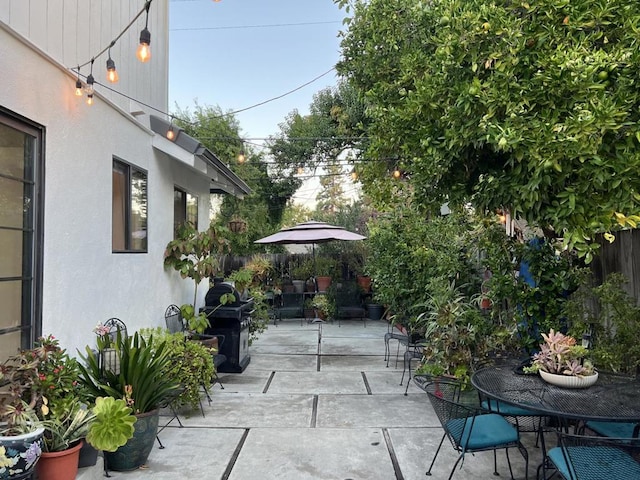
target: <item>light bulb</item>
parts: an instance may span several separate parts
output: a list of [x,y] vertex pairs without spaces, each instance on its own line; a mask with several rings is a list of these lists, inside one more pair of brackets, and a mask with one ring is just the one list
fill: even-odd
[[90,106],[93,105],[93,94],[88,94],[87,97],[86,103]]
[[354,182],[358,180],[358,173],[354,170],[353,172],[352,170],[351,177],[352,181],[354,181]]
[[83,95],[83,87],[81,82],[80,79],[77,79],[75,86],[75,95],[80,97],[81,96]]
[[245,150],[241,150],[238,155],[237,160],[239,164],[243,164],[244,163],[246,159],[244,151]]
[[300,167],[297,167],[297,174],[302,175],[304,172],[304,168],[302,166],[298,166]]
[[392,175],[394,179],[399,179],[402,175],[401,171],[399,169],[395,169],[392,174]]
[[119,77],[116,69],[115,62],[109,57],[106,63],[107,73],[107,80],[112,83],[117,83],[119,79]]
[[174,140],[175,136],[175,133],[172,127],[167,131],[166,136],[166,138],[170,140]]
[[140,34],[140,43],[137,50],[136,56],[140,62],[145,63],[149,61],[151,57],[150,44],[151,38],[149,30],[145,27]]

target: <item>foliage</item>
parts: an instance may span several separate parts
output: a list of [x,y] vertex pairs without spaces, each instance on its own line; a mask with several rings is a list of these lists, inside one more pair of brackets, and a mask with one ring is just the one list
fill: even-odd
[[491,276],[484,282],[485,295],[492,300],[491,314],[494,321],[509,328],[517,328],[519,345],[529,353],[533,353],[541,340],[540,331],[567,329],[564,308],[570,294],[577,288],[582,268],[581,263],[567,251],[558,252],[559,245],[537,238],[524,243],[516,241],[505,234],[503,227],[494,224],[477,230],[479,244],[485,253],[482,263]]
[[74,398],[72,402],[68,403],[68,409],[55,415],[48,416],[43,420],[42,425],[45,429],[44,436],[44,450],[50,452],[58,452],[66,450],[70,448],[76,443],[87,436],[95,417],[92,411],[85,405],[80,403],[78,399]]
[[[365,157],[370,160],[359,165],[364,190],[373,196],[377,206],[391,200],[394,188],[413,192],[420,204],[436,208],[446,201],[456,205],[471,200],[477,208],[493,210],[502,206],[563,238],[566,246],[573,247],[590,262],[594,232],[608,232],[622,226],[635,226],[639,220],[640,162],[640,90],[636,87],[640,66],[637,32],[640,27],[640,3],[634,0],[591,1],[492,2],[487,0],[336,0],[352,14],[342,42],[343,59],[337,67],[354,89],[365,92],[370,123],[366,136],[372,140]],[[383,174],[398,163],[406,173],[402,187]]]
[[186,406],[192,409],[196,409],[200,406],[201,388],[209,389],[215,372],[211,349],[196,340],[187,340],[182,333],[171,334],[168,330],[161,328],[141,330],[141,334],[146,337],[152,337],[166,345],[168,361],[163,374],[180,385],[180,392],[172,402],[175,407]]
[[316,310],[321,318],[327,318],[335,316],[334,307],[331,303],[331,299],[329,294],[317,294],[310,298],[305,301],[305,307],[307,308]]
[[168,243],[164,256],[164,265],[174,269],[179,272],[182,278],[191,278],[195,283],[194,300],[193,304],[195,309],[198,287],[203,280],[213,277],[220,269],[220,255],[227,249],[227,240],[222,236],[223,228],[212,225],[205,231],[199,232],[191,224],[187,223],[178,228],[177,238]]
[[565,308],[571,333],[579,338],[584,332],[591,333],[592,348],[589,353],[595,364],[601,369],[635,375],[640,365],[640,345],[637,340],[637,335],[640,330],[640,308],[633,297],[623,289],[626,280],[622,274],[611,274],[600,286],[593,286],[593,278],[585,273],[580,289],[572,295]]
[[432,281],[429,289],[431,293],[422,313],[410,320],[411,331],[419,331],[429,340],[425,343],[421,365],[417,369],[417,373],[428,373],[436,376],[447,375],[455,376],[465,384],[469,382],[475,359],[484,356],[488,348],[488,337],[492,330],[490,325],[481,315],[476,302],[465,295],[459,287],[440,278]]
[[254,301],[253,311],[251,315],[251,322],[249,326],[249,346],[266,330],[269,320],[269,308],[265,292],[262,287],[255,285],[250,287],[249,288],[249,295]]
[[84,364],[79,364],[80,374],[79,380],[87,387],[89,392],[94,398],[107,396],[111,396],[117,399],[124,399],[136,414],[149,412],[159,407],[168,401],[178,387],[177,381],[164,375],[170,361],[166,344],[151,337],[147,341],[136,332],[133,336],[124,336],[118,331],[115,349],[119,363],[119,372],[112,371],[108,368],[101,366],[100,357],[101,353],[86,347],[86,354],[80,356]]
[[41,425],[35,411],[36,407],[41,398],[38,389],[34,387],[38,379],[38,367],[47,354],[46,349],[38,348],[36,349],[23,351],[6,359],[0,367],[0,382],[6,387],[0,396],[0,434],[4,436],[17,435],[30,432]]
[[132,410],[123,399],[116,399],[112,397],[97,397],[92,412],[94,416],[89,429],[86,439],[92,446],[98,450],[112,452],[117,450],[117,448],[125,444],[134,434],[134,425],[137,419],[132,413]]
[[533,356],[533,362],[531,367],[525,367],[524,371],[528,373],[536,372],[542,370],[549,373],[583,377],[581,376],[592,375],[594,371],[593,366],[589,361],[584,359],[588,351],[585,347],[576,344],[575,338],[562,334],[551,329],[548,334],[542,333],[544,341],[540,346],[540,351]]
[[375,300],[385,305],[393,312],[407,317],[421,312],[414,309],[414,305],[426,305],[430,294],[429,285],[434,278],[444,278],[448,284],[454,281],[465,288],[465,295],[471,295],[479,291],[479,281],[476,262],[477,252],[475,247],[476,239],[472,234],[471,217],[464,213],[450,215],[446,217],[426,217],[410,207],[406,207],[377,218],[375,223],[370,222],[367,242],[369,251],[365,271],[372,279]]

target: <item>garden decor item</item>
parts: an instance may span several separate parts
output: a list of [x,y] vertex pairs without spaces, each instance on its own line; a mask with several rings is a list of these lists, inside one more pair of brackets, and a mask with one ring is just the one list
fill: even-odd
[[[597,381],[597,373],[590,361],[584,358],[588,351],[585,347],[576,344],[576,339],[551,329],[548,334],[542,334],[544,341],[540,346],[540,352],[534,355],[531,367],[525,367],[524,371],[528,373],[540,372],[544,380],[557,385],[572,388],[581,388],[589,386]],[[557,377],[575,377],[581,379],[569,381],[558,379]]]

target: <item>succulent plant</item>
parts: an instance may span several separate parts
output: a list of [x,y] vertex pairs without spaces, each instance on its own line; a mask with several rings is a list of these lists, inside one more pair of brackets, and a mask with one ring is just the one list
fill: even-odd
[[544,341],[540,346],[540,351],[533,356],[533,361],[532,366],[524,369],[526,373],[536,373],[540,370],[550,373],[574,376],[586,376],[594,374],[594,368],[590,361],[584,358],[588,352],[586,348],[576,344],[575,338],[555,331],[552,328],[548,334],[542,334]]

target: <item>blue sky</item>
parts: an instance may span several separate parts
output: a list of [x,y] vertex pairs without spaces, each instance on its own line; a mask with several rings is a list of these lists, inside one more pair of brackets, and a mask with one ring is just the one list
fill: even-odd
[[[176,102],[182,109],[193,106],[196,99],[200,105],[219,105],[224,111],[241,109],[283,94],[304,84],[332,68],[340,57],[338,32],[342,29],[343,12],[330,0],[223,0],[216,2],[209,0],[170,0],[169,108],[174,112]],[[237,114],[244,137],[266,137],[277,133],[287,114],[296,108],[302,114],[307,113],[314,93],[336,83],[335,72],[331,72],[322,78],[290,95],[262,106]]]

